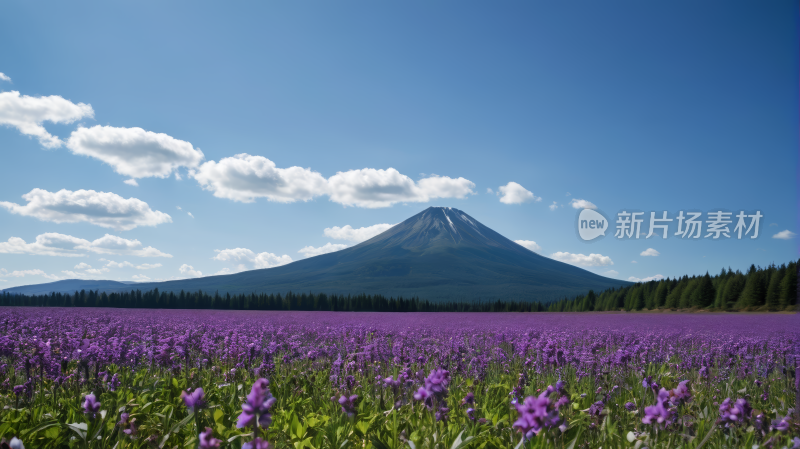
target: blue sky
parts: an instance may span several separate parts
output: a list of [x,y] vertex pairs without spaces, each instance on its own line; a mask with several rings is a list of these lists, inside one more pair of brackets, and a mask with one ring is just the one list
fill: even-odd
[[[535,251],[619,279],[677,276],[785,262],[797,257],[798,81],[798,5],[794,2],[414,2],[119,2],[3,2],[0,12],[0,96],[0,288],[76,277],[130,281],[180,278],[272,266],[354,243],[430,206],[457,207],[512,240],[526,240]],[[613,233],[590,243],[578,239],[575,222],[581,206],[586,200],[613,221],[619,211],[701,211],[761,211],[759,237],[686,240],[674,236],[675,222],[668,238],[614,239]],[[642,256],[651,247],[658,256]]]

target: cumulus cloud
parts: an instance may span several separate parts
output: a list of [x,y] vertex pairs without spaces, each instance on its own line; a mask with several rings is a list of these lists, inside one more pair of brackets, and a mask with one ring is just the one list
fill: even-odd
[[187,212],[188,216],[192,217],[190,218],[195,218],[193,214],[191,212]]
[[[136,269],[141,270],[155,269],[156,268],[162,267],[161,263],[152,264],[146,263],[142,263],[144,264],[136,265],[135,267]],[[134,266],[131,263],[130,266]]]
[[136,198],[125,198],[110,192],[97,192],[93,190],[85,190],[71,191],[63,189],[57,192],[51,192],[37,188],[21,196],[28,204],[20,205],[15,203],[0,201],[0,206],[15,214],[34,217],[44,221],[59,223],[68,223],[87,222],[98,226],[120,230],[130,230],[140,226],[152,226],[173,221],[168,214],[158,211],[153,211],[147,203]]
[[45,233],[37,236],[35,242],[27,243],[19,237],[11,237],[5,242],[0,242],[0,253],[56,256],[77,257],[84,256],[87,252],[98,254],[131,255],[141,257],[173,257],[170,255],[162,252],[150,246],[144,248],[141,242],[135,239],[131,240],[107,234],[93,241],[86,240],[68,235],[56,233]]
[[603,275],[609,277],[615,277],[619,275],[619,274],[620,273],[615,270],[609,270],[605,272],[604,271]]
[[132,263],[125,261],[118,263],[117,262],[105,259],[100,259],[101,261],[105,261],[106,263],[105,267],[116,268],[120,268],[131,267],[135,266]]
[[381,169],[364,168],[362,169],[339,172],[328,180],[331,201],[347,206],[353,206],[367,208],[376,208],[389,207],[397,203],[414,202],[426,202],[438,198],[465,198],[469,195],[476,193],[472,190],[476,185],[463,177],[455,178],[433,175],[415,182],[410,178],[393,168]]
[[486,192],[489,194],[493,194],[494,192],[491,188],[487,188]]
[[3,73],[1,71],[0,74],[0,81],[4,81],[11,82],[11,78]]
[[122,182],[126,183],[125,184],[133,186],[138,186],[138,182],[134,179],[129,179]]
[[73,269],[82,270],[93,268],[90,265],[83,262],[73,267]]
[[556,210],[558,207],[557,201],[554,201],[553,204],[549,205],[548,208],[552,211]]
[[535,241],[525,240],[515,240],[514,242],[526,248],[531,251],[536,252],[542,251],[541,250],[541,246],[536,243]]
[[76,104],[59,96],[35,97],[21,95],[18,91],[0,92],[0,124],[16,128],[20,132],[25,135],[36,137],[45,148],[57,148],[61,146],[62,142],[59,138],[50,134],[42,124],[46,121],[56,123],[69,124],[86,117],[91,118],[94,114],[91,105],[82,103]]
[[196,168],[204,158],[202,151],[193,147],[191,143],[176,139],[166,134],[147,131],[141,128],[121,128],[97,125],[90,128],[79,128],[73,132],[67,142],[67,146],[73,153],[98,159],[110,165],[119,174],[133,178],[157,177],[166,178],[180,167]]
[[565,252],[557,252],[550,255],[551,258],[559,261],[578,266],[604,266],[613,265],[613,262],[610,257],[599,254],[592,254],[588,255],[580,254],[576,254]]
[[[183,276],[191,278],[202,277],[202,272],[198,270],[194,270],[193,266],[187,264],[183,264],[179,269],[180,272]],[[147,277],[143,276],[139,275],[142,277]]]
[[570,204],[573,208],[578,209],[597,209],[596,205],[586,200],[580,199],[571,199]]
[[0,269],[0,277],[16,277],[37,276],[41,276],[47,279],[54,280],[58,280],[60,276],[45,273],[44,271],[39,269],[25,270],[17,270],[10,272],[5,269]]
[[797,234],[789,230],[785,230],[773,235],[773,238],[778,239],[788,240],[794,238]]
[[322,175],[307,168],[296,167],[278,168],[274,162],[264,157],[245,154],[239,154],[232,157],[224,158],[218,162],[209,161],[190,173],[204,189],[211,191],[217,197],[248,203],[252,202],[259,198],[266,198],[270,201],[285,203],[310,200],[317,196],[327,193],[327,182]]
[[500,201],[505,204],[520,204],[533,201],[541,201],[542,197],[537,197],[532,193],[516,182],[510,182],[505,185],[498,188],[500,196]]
[[248,203],[263,197],[270,201],[285,203],[310,200],[327,194],[331,201],[347,206],[371,208],[387,207],[400,202],[426,202],[436,198],[463,198],[474,193],[475,184],[463,178],[452,178],[444,176],[431,175],[416,182],[392,168],[386,170],[369,168],[340,172],[327,179],[319,173],[307,168],[298,167],[278,168],[274,162],[266,158],[243,153],[230,157],[204,163],[196,169],[190,170],[189,174],[206,190],[211,191],[217,197]]
[[644,278],[639,278],[632,276],[629,277],[627,281],[639,283],[637,282],[643,282],[641,283],[657,280],[661,280],[665,277],[660,274],[656,274],[656,275]]
[[316,248],[312,246],[307,246],[297,251],[302,254],[306,257],[312,257],[320,255],[338,251],[347,248],[348,245],[344,244],[333,244],[329,242],[324,245]]
[[653,256],[651,257],[659,256],[660,254],[658,251],[652,248],[649,248],[644,251],[640,253],[640,256]]
[[[135,281],[140,282],[144,282],[149,281],[152,279],[147,276],[142,274],[137,274],[130,277]],[[188,266],[186,265],[185,265],[183,266]]]
[[243,271],[249,267],[258,269],[275,267],[287,264],[293,261],[290,256],[286,255],[279,256],[268,252],[256,253],[249,249],[243,248],[233,248],[235,249],[214,250],[217,254],[213,259],[219,261],[227,262],[235,266],[238,271]]
[[335,226],[333,227],[324,229],[324,235],[335,240],[346,240],[355,243],[360,243],[370,239],[382,233],[396,225],[394,224],[381,223],[370,226],[358,228],[352,228],[349,224],[342,227]]

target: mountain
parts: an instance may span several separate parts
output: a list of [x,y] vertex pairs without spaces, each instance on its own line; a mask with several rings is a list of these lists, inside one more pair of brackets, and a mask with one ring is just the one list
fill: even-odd
[[68,293],[74,293],[75,291],[86,290],[114,291],[125,290],[130,283],[125,281],[95,280],[91,280],[69,279],[70,280],[63,280],[47,283],[31,285],[9,288],[1,291],[14,294],[35,295],[40,295],[49,294],[53,292]]
[[[321,292],[343,294],[367,293],[409,297],[415,295],[423,299],[456,301],[527,300],[544,302],[585,293],[590,289],[597,291],[630,283],[599,276],[580,268],[541,256],[504,237],[458,209],[438,207],[430,207],[379,235],[347,249],[298,261],[279,267],[242,272],[234,274],[155,283],[139,283],[135,288],[144,291],[157,288],[161,291],[204,291],[236,294],[249,293]],[[130,290],[131,286],[100,288],[108,292]],[[12,293],[25,287],[6,289]],[[76,288],[69,288],[61,292],[74,292]]]

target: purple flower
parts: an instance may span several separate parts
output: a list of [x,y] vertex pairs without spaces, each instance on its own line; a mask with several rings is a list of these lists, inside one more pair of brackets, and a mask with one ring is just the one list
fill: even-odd
[[266,441],[259,438],[255,438],[252,442],[247,442],[242,445],[242,449],[270,449],[270,444]]
[[94,394],[89,394],[85,396],[85,401],[83,405],[84,409],[84,414],[85,414],[92,418],[95,418],[97,413],[98,413],[101,406],[101,403],[97,401]]
[[752,409],[749,404],[745,399],[739,399],[733,404],[731,404],[731,399],[727,397],[719,407],[720,415],[720,422],[725,423],[737,423],[747,419],[749,419]]
[[426,389],[424,387],[420,387],[414,394],[413,396],[415,400],[424,401],[428,399],[431,395],[431,393]]
[[475,421],[475,410],[472,408],[468,408],[466,412],[468,419],[472,420],[470,421]]
[[624,405],[625,409],[629,411],[632,411],[636,409],[636,405],[632,402],[626,402]]
[[520,430],[523,434],[525,439],[529,439],[538,434],[544,428],[554,428],[559,426],[561,422],[557,410],[552,402],[547,397],[544,391],[538,398],[531,396],[525,398],[522,404],[517,404],[516,407],[519,414],[518,420],[513,423],[512,427]]
[[671,418],[672,414],[671,410],[668,408],[669,402],[669,393],[666,389],[662,388],[659,392],[656,405],[644,407],[645,417],[641,419],[644,424],[650,424],[654,423],[663,424]]
[[669,392],[671,402],[678,404],[679,403],[687,402],[691,400],[691,392],[687,385],[689,381],[681,381],[677,387]]
[[342,405],[341,411],[349,417],[352,417],[356,415],[355,403],[359,396],[355,395],[348,396],[342,395],[338,401],[340,405]]
[[791,418],[788,414],[786,417],[779,419],[773,420],[771,426],[772,430],[776,430],[782,433],[786,433],[790,427],[789,421]]
[[426,389],[433,395],[440,398],[447,394],[447,387],[450,381],[449,372],[446,370],[440,368],[432,371],[424,381]]
[[242,412],[238,418],[237,427],[242,428],[256,425],[256,423],[262,427],[268,427],[272,422],[269,408],[277,401],[271,394],[268,387],[269,383],[266,379],[260,377],[253,385],[251,391],[246,398],[245,402],[242,406]]
[[216,449],[220,447],[221,440],[215,439],[213,436],[213,429],[206,427],[204,431],[200,433],[199,438],[199,449]]
[[203,388],[196,388],[191,394],[188,390],[181,393],[181,396],[187,408],[190,412],[194,412],[198,409],[205,407],[204,392]]
[[474,404],[474,395],[471,391],[462,399],[461,403],[462,407],[464,405],[470,405]]
[[435,413],[435,417],[436,421],[440,421],[445,422],[449,419],[449,408],[446,407],[442,407]]
[[588,412],[590,415],[595,416],[599,416],[605,407],[605,404],[601,401],[597,401],[589,407]]

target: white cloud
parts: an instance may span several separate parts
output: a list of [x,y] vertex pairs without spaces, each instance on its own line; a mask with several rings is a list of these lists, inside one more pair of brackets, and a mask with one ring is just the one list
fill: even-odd
[[202,272],[198,270],[193,270],[195,269],[191,266],[187,264],[183,264],[179,269],[180,273],[183,275],[187,277],[193,278],[200,277],[202,276]]
[[376,208],[389,207],[397,203],[418,202],[426,202],[438,198],[457,198],[462,199],[476,192],[472,190],[476,185],[465,178],[453,178],[435,175],[422,179],[415,183],[412,179],[393,168],[381,169],[365,168],[363,169],[340,172],[329,178],[330,200],[343,205],[367,208]]
[[297,251],[302,254],[306,257],[312,257],[320,255],[338,251],[347,248],[348,245],[344,244],[333,244],[329,242],[324,245],[320,247],[316,248],[312,246],[307,246]]
[[163,265],[159,263],[153,264],[146,263],[138,265],[134,268],[141,270],[153,269],[158,268],[162,266]]
[[615,277],[619,275],[619,274],[620,273],[615,270],[609,270],[605,272],[604,271],[603,275],[609,277]]
[[1,72],[0,73],[0,80],[3,81],[11,82],[12,81],[10,77]]
[[270,201],[285,203],[310,200],[317,196],[327,193],[328,187],[325,178],[320,174],[309,169],[295,166],[284,169],[276,167],[275,163],[265,157],[246,154],[239,154],[233,157],[224,158],[218,162],[210,161],[205,163],[195,171],[190,171],[190,175],[194,177],[204,189],[212,191],[214,196],[247,203],[252,202],[261,197],[266,198]]
[[416,182],[392,168],[386,170],[369,168],[339,172],[328,179],[309,168],[296,167],[278,168],[274,162],[266,158],[242,153],[216,162],[211,160],[188,172],[203,188],[212,192],[215,196],[248,203],[260,198],[283,203],[307,201],[319,196],[329,195],[331,201],[348,206],[371,208],[388,207],[399,202],[426,202],[436,198],[463,198],[474,193],[475,184],[463,178],[450,178],[445,176],[431,175]]
[[122,182],[126,183],[125,184],[133,186],[138,186],[138,182],[134,179],[129,179]]
[[602,266],[613,265],[613,262],[610,257],[599,254],[592,254],[588,255],[580,254],[576,254],[565,252],[557,252],[550,255],[551,258],[563,262],[574,265],[583,266]]
[[251,250],[244,248],[236,248],[232,249],[216,250],[217,254],[213,259],[220,261],[227,262],[237,267],[238,271],[244,271],[249,266],[257,269],[264,268],[271,268],[287,264],[293,261],[290,256],[286,255],[279,256],[268,252],[256,253]]
[[635,263],[633,264],[639,263],[635,260],[632,260],[631,263]]
[[107,262],[105,266],[105,267],[116,268],[120,268],[131,267],[135,266],[131,263],[126,261],[119,263],[105,259],[101,259],[99,260]]
[[501,193],[500,201],[505,204],[520,204],[532,201],[541,201],[542,197],[537,197],[532,193],[516,182],[510,182],[505,185],[498,188],[500,195]]
[[571,199],[570,204],[573,208],[578,209],[597,209],[596,205],[586,200],[580,199]]
[[541,250],[541,246],[536,243],[535,241],[525,240],[515,240],[514,242],[526,248],[531,251],[536,252],[542,251]]
[[75,266],[74,267],[73,269],[79,270],[83,270],[92,268],[91,265],[85,264],[87,263],[82,262]]
[[202,151],[193,147],[191,143],[176,139],[166,134],[147,131],[141,128],[121,128],[97,125],[90,128],[79,128],[72,132],[66,146],[75,154],[84,155],[98,159],[110,165],[119,174],[133,178],[155,177],[166,178],[180,167],[196,168],[204,158]]
[[554,201],[553,204],[549,205],[548,208],[552,211],[556,210],[558,207],[557,201]]
[[168,214],[158,211],[153,211],[147,203],[135,198],[126,199],[116,194],[109,192],[97,192],[93,190],[85,190],[71,191],[63,189],[57,192],[51,192],[36,188],[21,197],[27,201],[26,205],[0,201],[0,206],[8,209],[11,213],[38,218],[43,221],[48,221],[58,223],[68,223],[87,222],[98,226],[120,230],[130,230],[140,226],[154,226],[172,221]]
[[195,218],[191,212],[187,212],[188,216],[192,217],[190,218]]
[[572,193],[568,192],[566,194],[567,197],[571,196],[571,194]]
[[5,125],[13,127],[23,134],[38,138],[40,144],[47,148],[59,148],[63,142],[57,137],[52,135],[41,124],[46,121],[54,123],[70,124],[85,117],[91,118],[95,114],[90,104],[81,103],[75,104],[59,96],[36,97],[22,96],[16,91],[0,92],[0,125]]
[[56,275],[50,275],[46,274],[43,270],[38,269],[26,270],[17,270],[9,272],[5,269],[0,269],[0,277],[18,277],[35,276],[41,276],[47,279],[53,280],[57,280],[60,278]]
[[491,188],[487,188],[487,193],[489,194],[493,194],[494,192]]
[[652,248],[649,248],[644,251],[640,253],[640,256],[653,256],[651,257],[659,256],[660,254],[658,251]]
[[85,270],[87,274],[94,275],[99,275],[110,271],[109,269],[104,267],[105,268],[95,269],[91,269],[93,268],[87,269]]
[[179,206],[176,206],[178,210],[182,210],[183,209]]
[[324,235],[330,238],[338,240],[346,240],[355,243],[360,243],[370,239],[386,231],[396,225],[392,224],[382,223],[366,227],[356,228],[352,228],[349,224],[342,227],[335,226],[333,227],[324,229]]
[[84,256],[87,252],[99,254],[131,255],[141,257],[173,257],[150,246],[144,248],[138,240],[131,240],[106,234],[102,237],[92,241],[57,233],[45,233],[37,236],[35,242],[29,243],[18,237],[10,237],[7,242],[0,242],[0,253],[76,257]]
[[788,240],[794,238],[797,234],[789,230],[785,230],[778,233],[774,235],[773,234],[773,238],[778,239]]
[[633,282],[647,282],[655,280],[661,280],[665,277],[660,274],[656,274],[656,275],[644,278],[639,278],[632,276],[628,278],[628,281]]
[[[152,279],[147,276],[142,274],[137,274],[130,277],[135,281],[140,282],[144,282],[149,281]],[[183,265],[186,266],[188,265]]]

